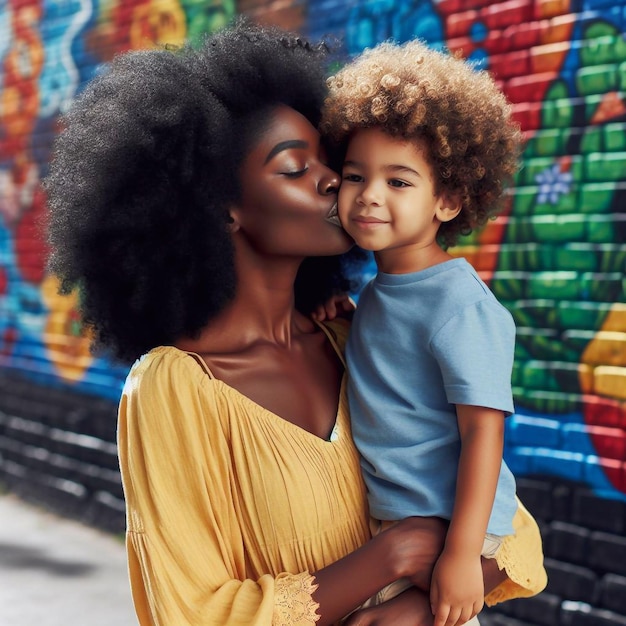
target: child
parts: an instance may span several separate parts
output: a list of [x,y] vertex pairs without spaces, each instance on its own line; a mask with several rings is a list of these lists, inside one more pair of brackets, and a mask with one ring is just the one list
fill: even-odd
[[[406,516],[439,516],[450,520],[445,546],[432,574],[430,596],[436,626],[462,625],[476,616],[483,606],[484,591],[480,566],[481,557],[495,558],[520,588],[519,596],[536,594],[546,585],[540,544],[526,550],[506,540],[515,534],[514,519],[518,506],[514,478],[502,459],[504,418],[514,411],[510,384],[515,336],[513,319],[465,260],[450,256],[445,249],[501,210],[504,187],[516,170],[522,135],[511,120],[509,106],[491,78],[465,62],[414,41],[399,46],[387,42],[365,52],[329,80],[330,92],[321,129],[345,149],[338,209],[342,225],[360,247],[373,251],[379,274],[362,290],[348,340],[349,396],[354,438],[360,451],[372,517],[381,520],[381,529]],[[391,598],[412,583],[382,591],[377,602]]]

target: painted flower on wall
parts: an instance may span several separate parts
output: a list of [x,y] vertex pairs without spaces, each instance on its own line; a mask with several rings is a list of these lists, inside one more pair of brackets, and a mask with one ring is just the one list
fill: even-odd
[[556,205],[560,197],[570,192],[573,178],[571,171],[562,171],[561,166],[558,162],[549,167],[535,176],[535,180],[539,188],[537,201],[540,203],[548,203]]

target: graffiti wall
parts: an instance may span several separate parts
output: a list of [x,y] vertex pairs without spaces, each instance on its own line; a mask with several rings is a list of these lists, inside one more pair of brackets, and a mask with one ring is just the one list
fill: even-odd
[[319,37],[331,34],[340,39],[345,58],[386,38],[403,41],[416,36],[461,54],[493,72],[512,103],[527,140],[522,165],[507,213],[454,251],[468,258],[514,315],[518,326],[518,349],[514,377],[518,413],[508,423],[507,458],[517,474],[550,473],[589,483],[608,497],[623,497],[626,492],[626,301],[624,284],[626,215],[626,43],[624,39],[626,5],[607,1],[519,0],[491,3],[480,0],[332,2],[328,0],[288,3],[187,0],[7,0],[0,5],[0,265],[0,367],[18,370],[44,384],[69,387],[116,399],[126,371],[89,354],[89,338],[82,335],[75,299],[58,296],[56,281],[44,272],[45,246],[38,227],[43,205],[40,182],[45,173],[58,117],[98,67],[120,51],[191,39],[227,23],[238,11]]
[[0,369],[17,372],[42,385],[71,389],[115,401],[127,371],[89,353],[89,338],[82,335],[76,298],[58,296],[55,279],[45,274],[45,245],[39,231],[44,199],[40,188],[59,116],[101,64],[120,51],[193,39],[228,22],[237,12],[317,36],[332,35],[338,39],[344,59],[381,40],[420,37],[433,46],[458,52],[494,74],[512,104],[527,141],[520,171],[505,214],[454,249],[454,254],[466,256],[513,314],[519,327],[514,377],[517,412],[507,423],[507,459],[517,475],[548,474],[587,483],[605,498],[626,499],[626,305],[624,270],[626,266],[626,3],[613,0],[505,0],[386,0],[283,2],[196,0],[5,0],[0,3]]
[[6,0],[0,5],[0,367],[16,369],[45,384],[62,385],[112,398],[118,397],[125,371],[90,355],[89,339],[82,334],[75,298],[59,297],[55,279],[45,274],[45,247],[40,231],[43,202],[40,183],[45,173],[58,118],[98,67],[118,52],[168,43],[176,44],[226,24],[235,15],[235,1],[209,2],[194,0],[104,0]]
[[56,280],[45,272],[46,251],[41,229],[44,200],[41,188],[59,118],[89,78],[118,52],[192,40],[229,22],[238,12],[313,36],[332,36],[338,46],[337,64],[381,40],[421,38],[434,47],[451,49],[492,72],[511,102],[526,139],[521,167],[504,214],[451,251],[468,259],[512,313],[519,328],[513,380],[517,412],[507,420],[505,457],[517,477],[520,496],[541,524],[549,576],[548,589],[536,598],[505,603],[499,613],[480,619],[487,626],[626,625],[626,0],[0,0],[0,481],[10,489],[47,507],[117,533],[124,529],[124,505],[115,446],[115,407],[127,370],[91,354],[74,298],[58,296]]
[[507,425],[507,460],[517,475],[547,474],[587,483],[605,497],[623,499],[626,492],[626,260],[626,44],[626,5],[605,0],[570,2],[566,0],[511,0],[500,2],[477,0],[442,0],[438,2],[347,2],[329,18],[325,2],[309,2],[308,28],[319,37],[330,29],[342,38],[348,56],[389,37],[401,42],[414,37],[461,54],[494,74],[511,103],[527,140],[522,165],[506,214],[456,248],[453,254],[466,256],[514,316],[518,327],[514,381],[517,412]]

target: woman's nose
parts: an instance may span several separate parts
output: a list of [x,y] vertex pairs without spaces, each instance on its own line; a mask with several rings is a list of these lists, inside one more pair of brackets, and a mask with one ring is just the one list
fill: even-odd
[[338,192],[340,184],[340,178],[338,173],[331,169],[325,166],[325,171],[320,179],[319,190],[322,195],[328,195],[333,194]]

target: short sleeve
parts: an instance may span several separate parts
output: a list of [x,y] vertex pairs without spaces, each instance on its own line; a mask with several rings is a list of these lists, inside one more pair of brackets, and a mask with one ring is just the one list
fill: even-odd
[[514,411],[511,384],[511,379],[515,342],[515,325],[509,312],[495,300],[484,299],[463,309],[451,318],[434,336],[431,345],[441,370],[447,401],[453,404],[462,404],[485,407],[500,410],[509,415]]
[[314,586],[313,577],[307,572],[291,575],[262,575],[256,580],[246,578],[246,559],[234,497],[230,490],[232,469],[229,462],[228,433],[219,414],[225,409],[215,388],[218,383],[207,376],[191,356],[179,351],[151,353],[130,372],[120,406],[118,439],[127,510],[127,542],[131,587],[140,626],[228,626],[287,624],[291,626],[310,626],[316,622],[316,607],[311,596]]

